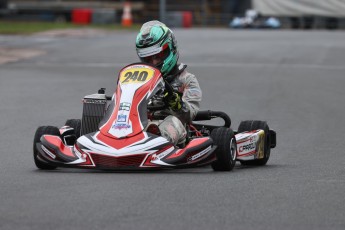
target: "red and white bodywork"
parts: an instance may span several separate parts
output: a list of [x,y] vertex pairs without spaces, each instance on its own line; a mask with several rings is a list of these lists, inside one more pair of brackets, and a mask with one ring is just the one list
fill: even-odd
[[264,139],[265,135],[264,130],[259,129],[259,130],[250,131],[236,134],[235,136],[237,144],[237,157],[236,159],[241,161],[245,161],[257,159],[262,159],[264,156]]
[[41,143],[38,143],[39,158],[57,166],[70,167],[95,168],[108,169],[124,169],[186,167],[196,166],[208,164],[217,159],[213,152],[215,148],[211,137],[202,137],[193,139],[182,149],[178,148],[163,137],[144,131],[149,122],[147,114],[147,105],[150,98],[155,95],[157,91],[164,89],[164,80],[159,70],[151,66],[139,63],[130,65],[122,69],[119,74],[117,88],[102,121],[100,122],[98,131],[87,134],[80,137],[73,146],[66,145],[60,137],[49,135],[43,135],[41,138]]
[[[160,135],[157,126],[150,124],[150,120],[153,116],[147,112],[164,108],[164,104],[160,107],[150,106],[148,110],[150,100],[154,101],[165,91],[173,90],[170,85],[165,82],[159,70],[152,66],[141,63],[127,65],[119,73],[116,90],[111,99],[105,95],[104,89],[99,90],[98,94],[89,95],[83,98],[83,119],[71,119],[69,123],[59,129],[51,126],[42,126],[37,129],[34,140],[34,159],[37,167],[41,169],[53,169],[57,167],[68,167],[106,169],[116,170],[121,169],[149,169],[172,168],[187,168],[207,165],[212,163],[213,169],[217,171],[228,171],[233,169],[236,159],[243,164],[247,162],[257,165],[265,165],[270,155],[269,149],[276,146],[276,132],[269,129],[266,122],[258,121],[244,121],[242,127],[246,127],[252,131],[233,132],[231,128],[231,118],[223,112],[217,111],[199,111],[191,124],[187,124],[187,136],[186,145],[183,149],[176,146]],[[224,126],[217,126],[197,123],[193,121],[203,121],[220,117],[224,120]],[[236,139],[236,145],[232,140]]]

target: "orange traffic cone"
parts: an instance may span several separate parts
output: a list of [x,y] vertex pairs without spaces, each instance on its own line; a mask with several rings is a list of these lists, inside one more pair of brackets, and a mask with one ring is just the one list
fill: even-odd
[[127,27],[133,26],[132,25],[132,21],[131,6],[130,2],[125,2],[124,5],[122,19],[122,26]]

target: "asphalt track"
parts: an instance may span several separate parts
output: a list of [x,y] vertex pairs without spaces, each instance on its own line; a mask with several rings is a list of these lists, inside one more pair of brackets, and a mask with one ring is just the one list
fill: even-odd
[[183,30],[175,29],[181,52],[181,61],[189,65],[188,70],[197,76],[203,90],[202,108],[227,112],[232,118],[234,130],[242,120],[253,119],[266,120],[271,128],[277,131],[278,148],[273,149],[267,167],[244,167],[238,164],[232,172],[213,172],[210,167],[203,168],[149,173],[112,173],[86,170],[60,169],[53,171],[41,171],[36,169],[32,156],[32,142],[35,129],[41,125],[52,125],[61,126],[67,118],[79,118],[81,114],[81,97],[96,92],[99,87],[106,87],[109,94],[115,89],[116,74],[123,65],[137,61],[133,45],[136,32],[116,32],[84,37],[18,36],[0,36],[0,46],[44,50],[44,55],[0,66],[0,128],[1,132],[0,181],[0,229],[227,229],[345,229],[345,143],[344,138],[345,90],[345,31],[236,31],[224,29],[201,29]]

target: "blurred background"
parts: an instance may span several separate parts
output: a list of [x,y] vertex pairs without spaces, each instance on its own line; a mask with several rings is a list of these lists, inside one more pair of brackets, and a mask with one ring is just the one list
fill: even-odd
[[146,21],[154,19],[159,19],[172,27],[220,27],[243,28],[275,28],[310,29],[345,29],[345,1],[341,0],[233,0],[135,0],[128,1],[120,0],[0,0],[0,20],[13,22],[18,21],[28,21],[56,23],[65,23],[91,25],[93,24],[102,25],[111,25],[116,24],[129,27],[136,24],[140,24]]
[[[345,144],[344,139],[345,89],[345,0],[131,0],[0,0],[0,147],[0,230],[73,229],[120,229],[215,230],[231,229],[242,230],[306,230],[345,230]],[[62,126],[66,119],[82,117],[82,98],[106,86],[108,95],[115,91],[118,72],[127,64],[139,61],[135,47],[135,39],[142,22],[159,19],[174,29],[180,53],[180,61],[189,65],[187,70],[196,75],[203,91],[201,110],[225,111],[231,118],[235,131],[242,120],[266,120],[277,133],[278,142],[266,167],[244,167],[238,163],[232,173],[213,173],[210,167],[150,173],[114,173],[74,169],[60,169],[48,172],[37,170],[32,157],[32,147],[35,130],[42,125]]]

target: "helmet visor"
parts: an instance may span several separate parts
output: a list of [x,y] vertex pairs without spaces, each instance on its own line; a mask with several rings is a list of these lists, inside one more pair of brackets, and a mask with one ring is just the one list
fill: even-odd
[[165,44],[159,52],[155,54],[149,56],[141,57],[140,58],[142,62],[154,65],[154,66],[158,66],[162,65],[164,61],[170,54],[170,50],[168,44]]

